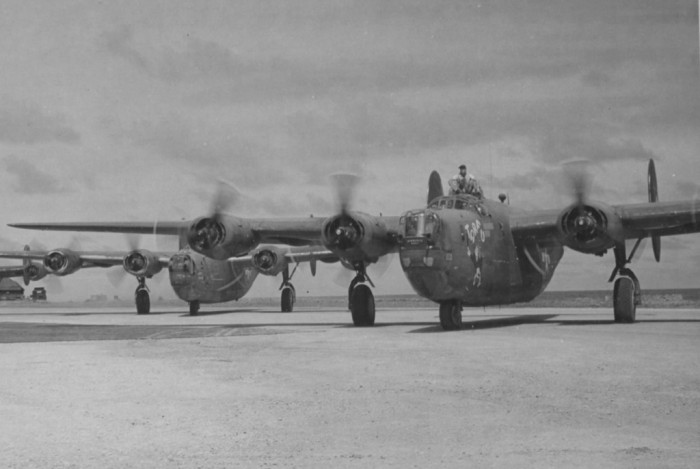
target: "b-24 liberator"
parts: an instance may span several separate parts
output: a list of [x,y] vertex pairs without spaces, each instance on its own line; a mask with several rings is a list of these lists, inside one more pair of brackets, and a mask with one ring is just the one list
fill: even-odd
[[[190,249],[209,259],[224,260],[251,254],[262,243],[280,243],[294,246],[321,245],[356,274],[349,286],[348,297],[353,323],[358,326],[369,326],[375,323],[375,302],[366,268],[383,256],[398,252],[404,273],[416,293],[439,304],[440,324],[447,330],[462,328],[462,307],[478,307],[531,301],[547,287],[566,247],[583,253],[601,256],[612,249],[614,256],[614,267],[609,281],[614,281],[613,308],[615,322],[635,322],[637,304],[641,303],[641,286],[629,265],[642,240],[651,238],[655,259],[660,262],[660,237],[700,232],[700,208],[697,201],[659,202],[654,162],[650,160],[648,170],[648,202],[635,204],[609,204],[589,199],[583,184],[574,181],[575,196],[572,204],[558,209],[530,211],[521,210],[499,201],[462,194],[445,196],[439,174],[433,171],[429,179],[427,205],[398,216],[375,216],[349,209],[352,184],[341,185],[339,213],[328,217],[294,218],[244,218],[220,212],[189,221],[164,223],[103,222],[89,223],[26,223],[9,225],[21,228],[46,230],[176,234],[183,232]],[[636,240],[634,248],[627,252],[626,240]]]

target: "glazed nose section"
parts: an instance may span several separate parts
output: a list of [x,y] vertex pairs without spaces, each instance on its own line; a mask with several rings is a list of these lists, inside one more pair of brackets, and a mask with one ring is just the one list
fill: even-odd
[[188,285],[192,284],[195,277],[195,270],[194,263],[190,257],[186,255],[177,255],[172,257],[169,266],[169,272],[171,283],[171,285],[176,286]]

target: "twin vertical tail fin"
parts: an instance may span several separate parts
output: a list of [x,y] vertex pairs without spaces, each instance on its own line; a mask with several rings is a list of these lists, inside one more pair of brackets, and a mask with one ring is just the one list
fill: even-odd
[[[657,180],[654,161],[653,159],[650,159],[648,169],[648,188],[649,202],[654,203],[658,201],[658,191]],[[660,260],[660,236],[652,236],[652,244],[654,256],[656,261],[659,262]]]
[[444,193],[441,178],[437,171],[432,171],[429,178],[428,185],[427,204],[429,204],[436,198],[444,196]]

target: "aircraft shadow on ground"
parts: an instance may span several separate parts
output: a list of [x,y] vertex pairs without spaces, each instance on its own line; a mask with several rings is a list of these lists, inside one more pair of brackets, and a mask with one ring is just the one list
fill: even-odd
[[428,327],[410,331],[410,333],[424,333],[447,332],[464,332],[476,330],[488,329],[517,326],[525,324],[541,323],[558,316],[557,314],[551,314],[547,315],[526,315],[501,317],[472,321],[464,321],[461,331],[444,331],[442,327],[438,324],[433,324]]
[[[587,326],[602,325],[609,326],[617,324],[612,318],[607,320],[599,319],[565,319],[551,320],[560,316],[559,314],[545,314],[543,315],[525,315],[493,318],[473,321],[464,321],[462,329],[457,331],[444,331],[439,324],[432,324],[431,326],[410,331],[409,333],[461,332],[516,326],[530,324],[548,323],[561,326]],[[654,323],[700,323],[700,319],[638,319],[634,324]],[[624,324],[624,326],[635,326],[632,324]]]

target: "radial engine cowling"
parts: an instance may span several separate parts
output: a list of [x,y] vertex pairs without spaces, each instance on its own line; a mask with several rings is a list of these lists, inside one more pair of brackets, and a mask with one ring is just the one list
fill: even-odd
[[387,228],[382,218],[357,212],[341,214],[330,218],[323,224],[322,237],[324,245],[339,256],[343,260],[350,262],[375,262],[381,256],[390,252],[393,248]]
[[208,257],[221,260],[247,253],[258,244],[249,222],[243,219],[224,215],[217,217],[201,217],[193,221],[189,229],[187,237],[190,248]]
[[604,204],[598,203],[584,203],[582,204],[575,204],[566,209],[559,215],[558,226],[563,242],[567,247],[583,253],[601,255],[605,253],[607,249],[614,247],[616,243],[624,242],[624,235],[621,220],[612,208]]
[[29,263],[24,266],[23,279],[25,285],[29,285],[30,281],[37,281],[45,277],[48,275],[48,271],[46,267],[42,264]]
[[57,249],[47,253],[43,262],[46,269],[55,275],[62,276],[73,273],[80,269],[81,265],[81,261],[78,254],[68,249]]
[[281,249],[273,247],[267,247],[258,249],[251,252],[252,264],[262,275],[276,276],[285,268],[287,264],[284,253]]
[[124,257],[123,265],[126,272],[137,277],[144,277],[149,278],[158,273],[162,270],[162,266],[159,261],[158,256],[146,250],[137,250],[131,252]]

